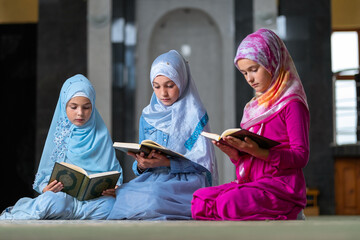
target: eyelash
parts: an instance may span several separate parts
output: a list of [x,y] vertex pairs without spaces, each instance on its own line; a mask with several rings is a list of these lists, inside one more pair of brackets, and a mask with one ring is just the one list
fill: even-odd
[[[70,106],[71,109],[74,110],[78,108],[78,106]],[[92,107],[83,107],[83,109],[87,110],[91,108]]]
[[[258,68],[254,69],[250,69],[249,72],[254,72],[255,74],[258,70]],[[245,77],[247,74],[247,72],[242,72],[242,73]]]
[[[173,85],[168,85],[164,87],[170,88],[173,88],[175,86]],[[152,86],[156,89],[159,89],[161,87],[159,86]]]

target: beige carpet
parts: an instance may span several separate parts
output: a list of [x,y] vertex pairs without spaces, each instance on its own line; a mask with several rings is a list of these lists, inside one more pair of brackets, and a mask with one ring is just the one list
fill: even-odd
[[88,240],[93,239],[140,239],[147,240],[176,239],[187,240],[185,239],[206,240],[214,239],[223,240],[227,239],[236,240],[242,240],[261,239],[266,240],[275,239],[280,240],[284,239],[288,240],[305,239],[343,240],[350,239],[360,240],[360,216],[321,216],[319,217],[310,217],[303,221],[270,221],[248,222],[215,222],[193,221],[62,221],[45,220],[37,221],[0,221],[0,239],[84,239]]

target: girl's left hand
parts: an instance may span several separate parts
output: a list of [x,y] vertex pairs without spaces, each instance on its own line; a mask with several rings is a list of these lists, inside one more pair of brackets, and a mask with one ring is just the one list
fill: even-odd
[[149,155],[145,157],[144,153],[136,154],[136,159],[138,163],[138,167],[141,169],[154,168],[163,166],[168,167],[170,166],[170,161],[165,155],[160,152],[155,152],[157,151],[153,150],[148,154]]
[[223,142],[215,141],[213,139],[212,143],[216,146],[223,152],[228,155],[228,157],[234,161],[238,161],[239,157],[240,159],[240,154],[237,148],[230,146],[226,144],[221,143]]
[[268,158],[269,154],[269,150],[267,149],[260,148],[258,144],[254,141],[248,137],[245,137],[244,141],[241,140],[230,136],[226,137],[222,139],[227,142],[226,143],[242,152],[245,152],[257,158],[259,158],[265,160]]
[[116,193],[115,191],[118,187],[118,185],[116,185],[114,189],[108,189],[103,191],[102,194],[104,196],[109,196],[116,197]]

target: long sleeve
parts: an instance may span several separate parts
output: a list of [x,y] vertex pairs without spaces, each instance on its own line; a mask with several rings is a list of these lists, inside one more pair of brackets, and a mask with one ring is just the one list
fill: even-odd
[[[207,170],[201,166],[194,163],[188,160],[171,158],[170,161],[170,173],[176,174],[177,173],[185,173],[200,172],[204,172]],[[137,177],[138,176],[142,174],[137,170],[137,161],[135,160],[132,167],[133,171]]]
[[39,193],[42,193],[43,189],[48,185],[48,181],[50,180],[50,175],[49,175],[44,178],[44,179],[38,186],[35,190]]
[[[142,116],[141,117],[139,121],[139,143],[140,143],[145,139],[144,124],[144,120]],[[138,162],[135,160],[133,163],[132,169],[134,173],[136,176],[140,176],[142,174],[138,171],[137,164]]]
[[303,104],[299,102],[292,102],[285,107],[284,112],[284,119],[288,136],[288,147],[280,149],[275,148],[270,150],[270,153],[268,159],[270,159],[272,165],[278,168],[282,169],[297,168],[301,168],[305,167],[308,161],[309,157],[309,112]]
[[140,176],[141,174],[138,170],[137,166],[137,162],[136,159],[133,163],[132,169],[134,173],[136,176]]

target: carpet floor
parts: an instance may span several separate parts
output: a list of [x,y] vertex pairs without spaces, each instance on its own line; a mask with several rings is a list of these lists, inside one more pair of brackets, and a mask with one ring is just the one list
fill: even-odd
[[0,239],[12,239],[16,240],[33,239],[39,240],[44,239],[84,239],[88,240],[95,239],[142,239],[146,240],[177,239],[182,240],[186,239],[207,240],[215,239],[220,240],[230,239],[235,240],[243,240],[258,239],[269,240],[273,239],[280,240],[314,239],[335,240],[360,239],[360,216],[320,216],[318,217],[309,217],[304,221],[260,221],[232,222],[228,221],[220,222],[194,221],[88,221],[74,220],[68,221],[62,220],[0,221]]

